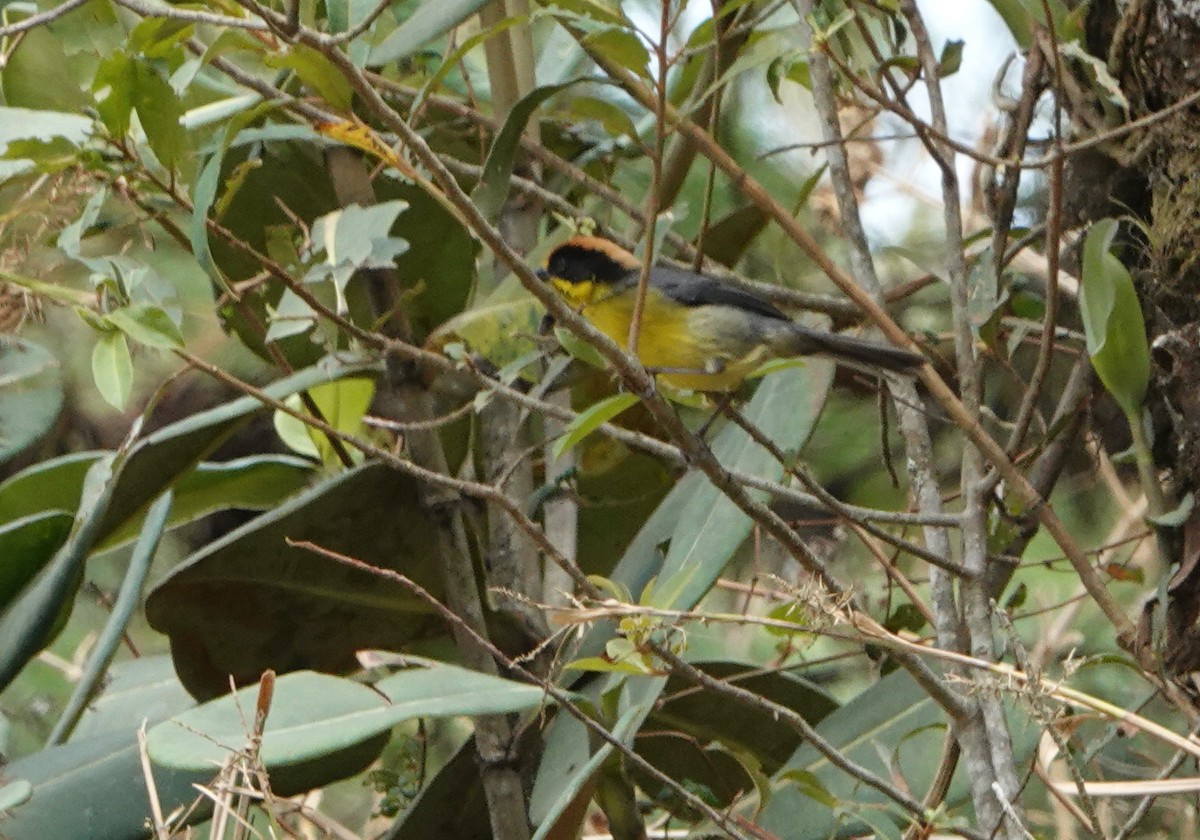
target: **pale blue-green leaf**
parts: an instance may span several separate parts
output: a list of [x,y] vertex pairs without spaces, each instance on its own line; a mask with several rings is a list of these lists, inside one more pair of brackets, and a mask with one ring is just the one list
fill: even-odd
[[[505,713],[536,707],[544,701],[545,695],[540,688],[426,660],[424,665],[388,676],[375,687],[313,672],[293,672],[277,679],[271,710],[264,729],[260,756],[268,768],[319,757],[378,736],[399,723],[412,718]],[[179,769],[200,769],[211,766],[245,743],[245,727],[234,699],[223,696],[156,726],[148,735],[147,746],[152,759],[158,764]],[[257,686],[242,690],[237,695],[243,709],[254,707]]]
[[78,260],[82,257],[81,248],[82,239],[96,223],[99,217],[100,211],[108,196],[108,189],[106,185],[102,185],[92,193],[78,219],[64,227],[56,242],[57,247],[67,256]]
[[17,807],[30,799],[33,791],[32,784],[25,779],[17,779],[0,787],[0,811],[6,811]]
[[140,604],[142,591],[165,528],[173,499],[169,489],[150,508],[129,560],[121,586],[107,619],[60,715],[47,739],[47,744],[61,744],[73,730],[86,709],[93,694],[100,685],[123,639],[130,620]]
[[[588,783],[615,747],[606,740],[592,754],[588,731],[582,723],[572,716],[561,714],[555,718],[547,737],[529,805],[530,820],[537,828],[535,839],[549,837],[558,819]],[[621,743],[630,744],[650,712],[666,681],[664,677],[636,677],[628,680],[621,689],[617,721],[609,731]]]
[[484,6],[490,0],[440,0],[440,2],[426,2],[419,5],[415,13],[372,50],[367,62],[371,67],[399,60],[429,46],[430,42],[448,32]]
[[316,324],[317,314],[308,303],[290,289],[285,289],[277,305],[271,315],[265,339],[267,343],[278,341],[284,338],[305,333]]
[[0,338],[0,463],[19,453],[43,435],[57,419],[63,405],[63,387],[60,365],[56,357],[39,344],[17,338]]
[[186,129],[190,130],[221,122],[235,115],[253,108],[263,101],[262,95],[251,93],[228,97],[186,110],[180,120],[181,125]]
[[[150,807],[133,728],[49,748],[16,760],[5,768],[6,775],[28,781],[32,786],[32,797],[4,818],[2,832],[6,840],[46,840],[50,838],[103,838],[107,840],[145,840]],[[180,773],[159,768],[153,774],[161,807],[168,813],[191,802],[195,797],[194,784],[203,784],[212,778],[212,769],[194,773]]]
[[[899,767],[907,790],[927,790],[938,768],[942,746],[950,725],[939,705],[903,670],[897,670],[842,706],[819,723],[815,729],[843,755],[888,781],[896,782],[891,774]],[[774,777],[776,790],[755,821],[765,829],[793,840],[816,840],[863,824],[854,819],[848,820],[827,804],[830,796],[855,816],[875,811],[890,800],[830,764],[813,746],[804,743]],[[1036,745],[1041,729],[1015,704],[1009,707],[1009,724],[1017,762],[1026,760]],[[967,781],[960,765],[946,802],[960,802],[967,794]]]
[[351,205],[320,217],[313,224],[312,239],[316,248],[325,252],[325,261],[332,266],[342,265],[357,268],[373,268],[390,267],[396,256],[408,249],[408,244],[402,239],[389,235],[396,218],[409,206],[405,200],[393,200],[366,207]]
[[68,740],[75,741],[116,733],[128,734],[137,730],[143,722],[156,723],[195,705],[195,701],[185,690],[175,674],[170,654],[163,654],[122,661],[111,665],[102,691],[91,702]]
[[[695,492],[677,519],[652,598],[653,605],[671,609],[690,609],[711,587],[752,528],[750,517],[705,479],[703,488]],[[781,371],[765,378],[744,412],[747,419],[786,454],[795,454],[811,434],[831,385],[834,365],[827,360],[812,359],[804,367]],[[732,424],[720,433],[712,449],[722,465],[772,480],[782,478],[784,467],[740,428]],[[764,495],[755,492],[750,495],[761,500]]]
[[92,120],[81,115],[51,111],[44,111],[25,108],[0,106],[0,154],[3,154],[8,144],[14,141],[34,139],[46,142],[56,139],[64,139],[76,146],[85,142],[92,130],[93,124]]

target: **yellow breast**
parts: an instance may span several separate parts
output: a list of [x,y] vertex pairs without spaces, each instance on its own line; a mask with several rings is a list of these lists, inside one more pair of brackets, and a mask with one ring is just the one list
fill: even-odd
[[[658,376],[659,381],[673,388],[713,392],[734,390],[763,359],[758,351],[739,358],[721,352],[720,337],[711,335],[697,308],[680,305],[651,287],[644,305],[638,340],[638,356],[643,365],[652,370],[662,371]],[[591,282],[571,283],[555,279],[551,281],[562,297],[599,330],[623,348],[627,347],[635,297],[632,289],[604,297],[605,287]]]

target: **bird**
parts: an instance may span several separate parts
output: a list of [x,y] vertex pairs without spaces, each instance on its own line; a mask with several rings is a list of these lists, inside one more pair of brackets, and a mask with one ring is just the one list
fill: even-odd
[[[706,393],[736,393],[748,376],[768,360],[820,354],[861,369],[909,372],[926,363],[923,355],[888,344],[811,328],[795,322],[771,303],[750,292],[696,272],[658,264],[650,269],[637,346],[637,355],[642,364],[668,387]],[[642,261],[615,242],[595,235],[575,235],[552,250],[537,275],[586,320],[620,346],[626,347],[638,292]]]

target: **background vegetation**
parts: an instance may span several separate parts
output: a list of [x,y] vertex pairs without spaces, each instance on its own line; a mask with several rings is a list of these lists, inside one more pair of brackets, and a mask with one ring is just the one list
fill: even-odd
[[[261,837],[1120,837],[1197,832],[1195,804],[1195,574],[1196,392],[1194,69],[1185,58],[1200,27],[1186,4],[996,0],[980,6],[1017,46],[981,108],[948,91],[978,45],[930,36],[937,5],[898,0],[615,3],[607,0],[285,0],[0,2],[0,834],[7,838]],[[732,409],[657,388],[651,375],[554,297],[532,272],[572,232],[596,230],[651,260],[671,260],[755,290],[804,320],[921,350],[930,362],[913,377],[875,377],[812,359],[761,370]],[[987,126],[964,142],[959,125]]]

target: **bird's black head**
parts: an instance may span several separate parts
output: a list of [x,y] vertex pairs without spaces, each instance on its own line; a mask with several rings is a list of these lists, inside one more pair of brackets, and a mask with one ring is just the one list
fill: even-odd
[[594,237],[576,236],[557,248],[550,254],[545,269],[538,274],[544,280],[555,278],[568,283],[592,282],[603,283],[616,283],[640,266],[637,259],[631,254],[610,241]]

